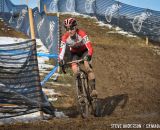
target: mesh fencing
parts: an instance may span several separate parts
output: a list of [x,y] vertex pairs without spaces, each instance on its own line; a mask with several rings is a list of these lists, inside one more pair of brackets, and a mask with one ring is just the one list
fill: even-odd
[[[83,14],[87,14],[92,16],[96,16],[98,20],[102,21],[105,23],[107,23],[121,27],[124,30],[140,36],[146,36],[150,38],[151,40],[160,42],[160,11],[156,11],[148,9],[142,8],[137,7],[125,4],[121,2],[113,0],[49,0],[45,0],[41,6],[42,7],[43,7],[45,3],[49,12],[75,12],[73,11]],[[40,9],[43,10],[42,8]]]
[[50,113],[52,113],[52,108],[42,91],[42,88],[40,84],[40,79],[39,75],[37,57],[36,46],[36,42],[32,40],[31,40],[19,43],[7,44],[0,44],[0,118],[4,118],[18,115],[25,114],[37,111],[41,109],[45,111],[46,109]]

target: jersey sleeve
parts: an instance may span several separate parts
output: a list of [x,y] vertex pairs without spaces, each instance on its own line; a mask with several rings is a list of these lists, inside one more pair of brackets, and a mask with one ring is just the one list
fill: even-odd
[[81,31],[81,35],[83,39],[83,43],[84,43],[88,50],[88,55],[92,56],[93,54],[93,49],[92,44],[89,39],[87,35],[84,31]]
[[92,56],[93,54],[93,49],[91,43],[92,42],[88,42],[85,44],[88,50],[88,55]]
[[62,39],[60,45],[59,56],[59,60],[63,60],[66,48],[66,35],[64,35],[63,37],[62,35]]

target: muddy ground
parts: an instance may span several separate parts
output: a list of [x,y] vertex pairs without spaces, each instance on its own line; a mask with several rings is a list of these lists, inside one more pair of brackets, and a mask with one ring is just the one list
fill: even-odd
[[[24,124],[21,123],[19,124],[7,126],[1,126],[0,129],[11,130],[23,129],[26,130],[51,130],[49,129],[58,130],[106,130],[112,128],[114,124],[124,125],[125,124],[140,124],[142,128],[145,128],[148,123],[156,124],[160,124],[160,95],[159,97],[160,89],[160,57],[159,53],[160,51],[158,47],[151,46],[129,45],[108,44],[104,45],[96,45],[95,43],[94,48],[95,53],[93,59],[93,67],[95,72],[96,78],[97,88],[99,95],[98,97],[99,101],[99,109],[100,107],[99,116],[101,117],[91,117],[88,119],[82,119],[77,111],[75,103],[75,89],[73,80],[72,75],[66,76],[71,81],[72,85],[67,87],[68,86],[54,86],[50,83],[45,87],[53,87],[56,91],[61,93],[58,98],[54,105],[59,111],[63,111],[69,118],[55,118],[48,120]],[[62,75],[63,79],[66,77]]]

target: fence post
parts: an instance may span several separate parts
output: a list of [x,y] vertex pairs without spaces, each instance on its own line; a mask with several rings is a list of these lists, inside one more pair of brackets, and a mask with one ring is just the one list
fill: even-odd
[[39,10],[40,13],[40,2],[41,1],[37,0],[37,6]]
[[29,19],[30,27],[31,35],[31,39],[35,39],[35,35],[34,24],[33,17],[33,13],[31,8],[29,8]]
[[146,37],[146,44],[148,47],[148,43],[149,41],[147,35]]
[[[31,35],[31,39],[35,39],[35,31],[34,26],[33,13],[31,8],[29,8],[29,17],[30,29]],[[41,110],[41,105],[39,105],[40,111],[40,115],[43,120],[44,118],[44,116],[42,111]]]
[[26,0],[26,3],[28,7],[28,0]]
[[45,4],[44,6],[44,11],[46,15],[47,13],[47,8]]
[[[57,12],[58,22],[58,58],[59,58],[59,54],[60,46],[61,39],[61,35],[60,22],[60,16],[59,12]],[[60,71],[60,66],[58,64],[58,74]],[[58,59],[58,60],[59,60],[59,59]]]
[[94,13],[96,17],[97,15],[97,9],[96,4],[96,0],[95,1],[95,10]]
[[[119,27],[119,15],[120,17],[119,12],[119,6],[118,8],[118,15],[117,24]],[[117,1],[118,3],[118,7],[120,4],[119,0]]]

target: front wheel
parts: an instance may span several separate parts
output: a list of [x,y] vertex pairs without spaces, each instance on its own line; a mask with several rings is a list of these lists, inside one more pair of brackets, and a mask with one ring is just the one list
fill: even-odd
[[90,108],[90,104],[87,91],[87,87],[88,85],[87,80],[88,79],[85,78],[81,79],[82,85],[82,91],[83,95],[82,93],[83,97],[83,103],[82,101],[80,107],[81,105],[81,114],[82,118],[86,118],[89,117],[90,113],[89,108]]
[[77,93],[78,99],[78,110],[80,113],[82,118],[86,118],[89,117],[90,111],[89,113],[89,108],[90,104],[88,98],[88,96],[86,92],[87,92],[86,88],[88,87],[86,85],[87,79],[83,77],[84,78],[77,77],[76,82]]
[[89,116],[89,107],[88,100],[86,99],[84,99],[84,103],[80,103],[80,109],[81,117],[84,118],[88,118]]

